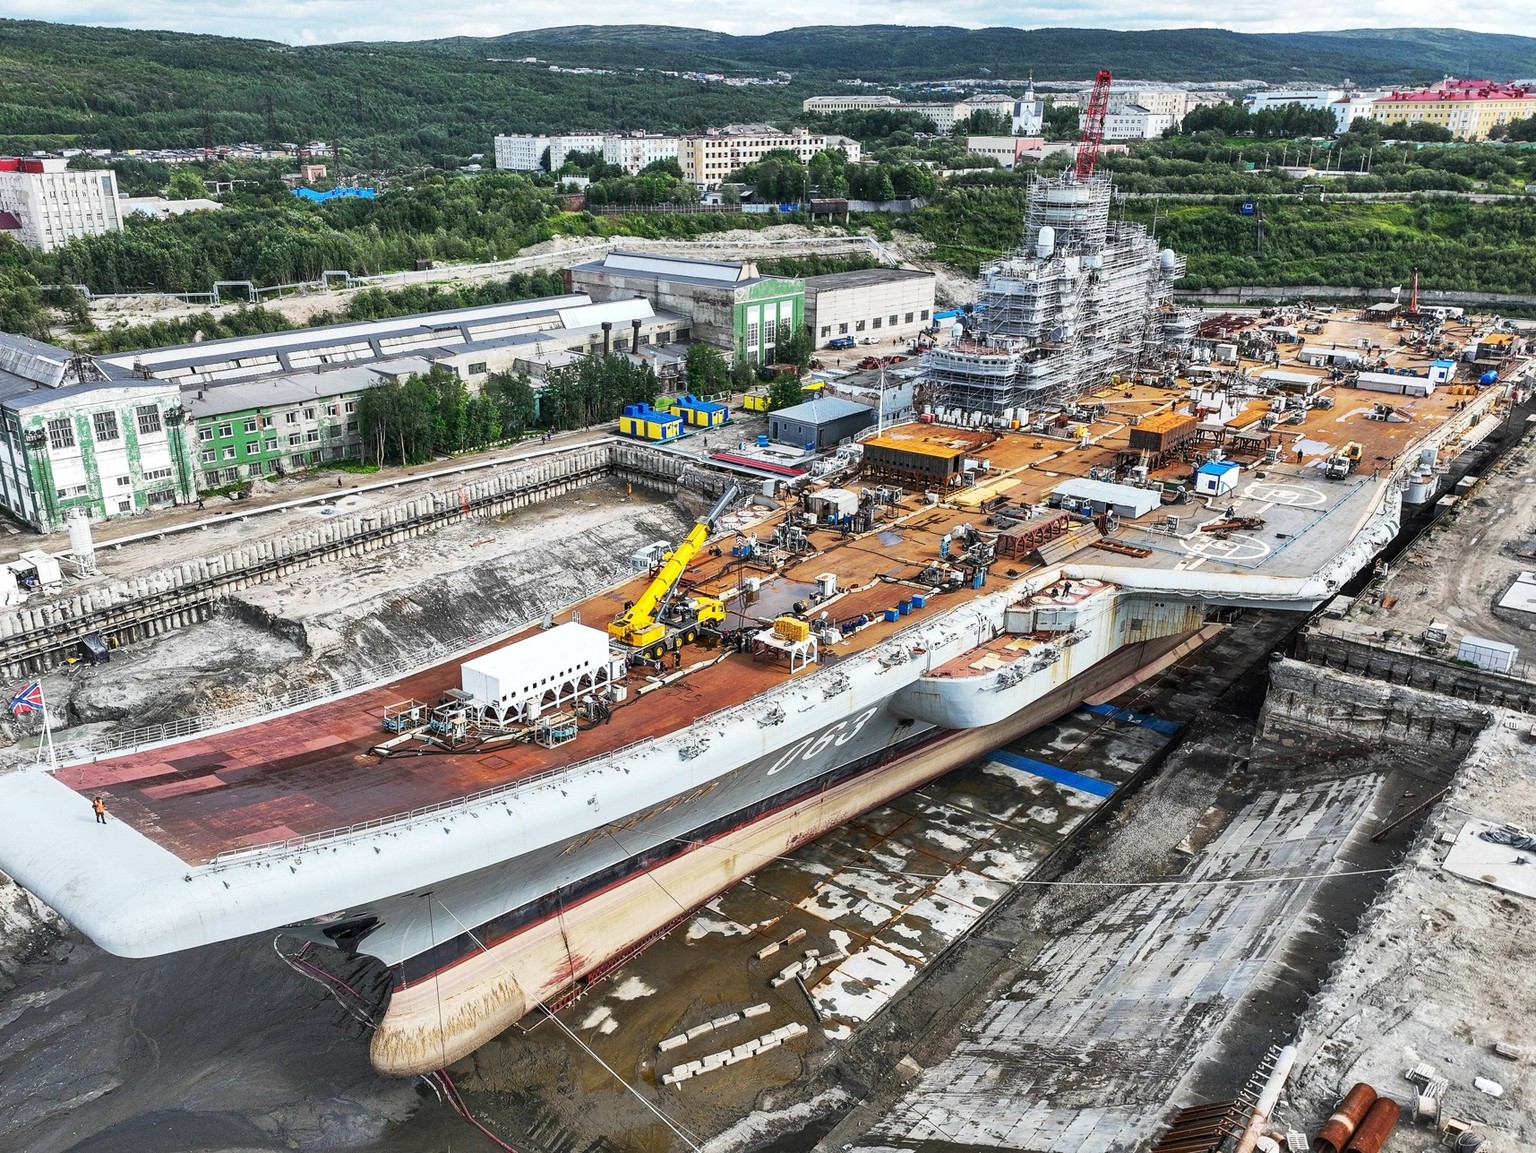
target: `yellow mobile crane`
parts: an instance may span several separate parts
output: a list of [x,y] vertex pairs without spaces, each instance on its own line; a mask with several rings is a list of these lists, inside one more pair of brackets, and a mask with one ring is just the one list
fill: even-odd
[[[625,644],[646,650],[664,640],[667,634],[667,617],[676,586],[689,563],[706,541],[715,522],[741,490],[734,484],[730,484],[708,514],[698,519],[694,527],[679,545],[667,554],[655,577],[640,598],[611,621],[607,628],[610,635]],[[679,627],[720,622],[725,619],[725,606],[718,598],[701,596],[696,598],[694,615],[689,621],[678,622]]]

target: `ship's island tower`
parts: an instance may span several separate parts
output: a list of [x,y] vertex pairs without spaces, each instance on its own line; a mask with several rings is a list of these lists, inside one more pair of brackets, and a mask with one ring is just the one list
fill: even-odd
[[1028,192],[1025,244],[1012,254],[981,269],[975,312],[924,358],[926,390],[943,417],[961,424],[984,418],[1025,419],[1024,414],[1062,405],[1111,383],[1111,378],[1160,359],[1164,347],[1187,327],[1170,309],[1171,285],[1184,274],[1185,262],[1170,249],[1160,249],[1142,225],[1109,220],[1113,186],[1109,178],[1068,170],[1056,176],[1035,176]]

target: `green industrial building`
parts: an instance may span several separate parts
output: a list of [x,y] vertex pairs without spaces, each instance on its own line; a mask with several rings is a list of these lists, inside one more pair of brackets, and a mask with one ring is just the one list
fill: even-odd
[[598,260],[566,269],[567,291],[587,294],[595,301],[620,301],[642,296],[658,311],[691,317],[692,338],[713,344],[731,355],[744,355],[754,363],[773,363],[778,330],[785,323],[794,331],[804,324],[804,281],[797,279],[762,276],[753,262],[713,261],[616,251]]

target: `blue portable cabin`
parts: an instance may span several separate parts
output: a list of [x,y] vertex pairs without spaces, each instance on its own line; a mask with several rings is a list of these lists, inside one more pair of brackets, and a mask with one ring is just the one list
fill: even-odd
[[701,399],[691,394],[686,394],[676,398],[672,406],[673,411],[683,419],[689,427],[706,428],[718,427],[728,423],[729,411],[727,405]]

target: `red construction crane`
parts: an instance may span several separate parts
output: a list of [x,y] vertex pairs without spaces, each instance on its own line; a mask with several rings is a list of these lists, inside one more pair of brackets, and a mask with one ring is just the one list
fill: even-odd
[[1092,176],[1104,131],[1109,99],[1109,92],[1112,76],[1110,70],[1099,70],[1082,118],[1075,173],[1078,180],[1084,180]]

